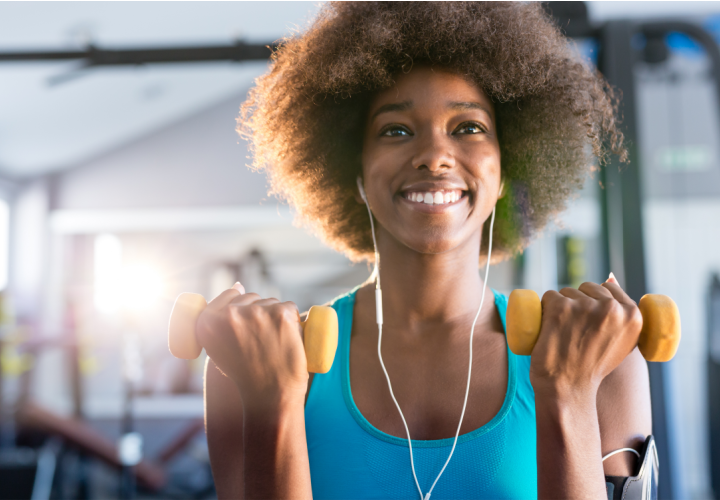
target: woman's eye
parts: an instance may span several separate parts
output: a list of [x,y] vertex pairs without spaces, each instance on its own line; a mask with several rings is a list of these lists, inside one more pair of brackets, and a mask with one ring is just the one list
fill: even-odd
[[477,134],[485,132],[485,129],[478,123],[471,122],[462,124],[456,129],[456,133],[465,134]]
[[382,130],[380,135],[388,137],[395,137],[408,136],[412,134],[406,128],[398,126],[392,126],[386,128]]

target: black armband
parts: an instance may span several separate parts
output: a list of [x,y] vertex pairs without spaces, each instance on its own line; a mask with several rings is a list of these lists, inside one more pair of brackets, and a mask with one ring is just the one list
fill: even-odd
[[637,475],[628,477],[616,476],[605,476],[608,500],[657,500],[658,496],[658,473],[659,465],[656,446],[653,436],[650,434],[643,445],[642,451],[638,460],[639,468]]

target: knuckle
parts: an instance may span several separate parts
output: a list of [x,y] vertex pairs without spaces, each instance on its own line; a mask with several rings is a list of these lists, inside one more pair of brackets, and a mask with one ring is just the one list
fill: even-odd
[[287,301],[282,303],[283,307],[287,308],[289,311],[293,313],[293,314],[298,312],[299,310],[297,306],[294,302],[291,301]]
[[265,318],[266,314],[265,308],[263,306],[255,304],[251,304],[246,306],[249,317],[256,321],[261,321]]
[[620,303],[613,299],[611,300],[601,301],[598,311],[598,320],[601,322],[611,323],[615,324],[620,323],[620,324],[624,321],[625,311]]
[[573,304],[570,300],[566,299],[565,299],[558,301],[557,306],[558,312],[563,315],[569,314],[572,312],[573,308]]
[[295,304],[291,302],[286,302],[278,304],[278,307],[281,320],[286,323],[297,322],[298,314],[298,310]]
[[616,300],[610,300],[606,302],[607,306],[607,313],[612,316],[619,317],[624,316],[625,312],[623,306]]
[[563,298],[556,298],[544,308],[544,315],[546,310],[549,317],[556,321],[561,321],[563,320],[572,314],[572,309],[573,309],[571,301]]
[[565,297],[554,291],[548,291],[543,294],[542,301],[541,301],[544,309],[546,308],[551,310],[557,307],[564,301]]
[[590,294],[595,290],[597,286],[595,283],[589,282],[583,282],[579,287],[578,285],[578,290],[584,293],[589,295]]
[[628,321],[633,328],[641,329],[643,324],[643,318],[639,308],[635,306],[630,309],[628,317]]
[[282,309],[279,305],[280,304],[273,304],[273,305],[269,307],[269,315],[273,320],[276,323],[281,322],[283,318],[283,314]]
[[237,324],[242,321],[239,308],[231,305],[224,308],[222,312],[224,313],[224,317],[225,321],[231,325]]
[[598,310],[602,312],[603,314],[607,314],[611,313],[617,302],[614,298],[604,298],[597,300],[597,306]]

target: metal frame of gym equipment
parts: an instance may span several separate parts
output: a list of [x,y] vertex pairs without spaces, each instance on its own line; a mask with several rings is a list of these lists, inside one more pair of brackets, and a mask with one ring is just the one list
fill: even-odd
[[[602,170],[602,206],[606,272],[614,271],[630,297],[637,301],[647,290],[641,204],[640,165],[638,153],[639,126],[636,114],[634,64],[641,59],[648,63],[661,63],[668,58],[668,49],[665,43],[665,36],[674,31],[689,36],[702,45],[711,62],[711,75],[715,82],[717,95],[720,103],[720,49],[711,34],[696,24],[680,21],[635,22],[624,20],[610,21],[599,27],[590,26],[584,2],[548,2],[547,7],[567,36],[575,38],[592,38],[598,41],[600,48],[598,68],[612,86],[623,94],[620,106],[622,120],[621,127],[628,147],[629,163],[622,166],[614,160]],[[673,486],[673,473],[678,469],[669,439],[667,414],[670,403],[665,390],[665,370],[661,363],[649,363],[652,403],[653,429],[656,439],[659,457],[665,471],[659,478],[659,499],[669,499],[678,495]],[[641,55],[632,42],[635,35],[643,35],[646,43]]]
[[[720,99],[720,50],[711,35],[698,25],[680,21],[637,22],[625,20],[609,21],[599,27],[590,24],[584,2],[547,2],[545,6],[567,36],[574,38],[591,38],[597,40],[600,46],[599,69],[610,84],[621,92],[622,129],[628,146],[629,163],[621,166],[614,160],[602,170],[603,191],[601,196],[604,249],[604,265],[606,273],[612,270],[623,284],[630,297],[637,301],[647,290],[642,224],[638,148],[638,125],[636,117],[633,66],[640,58],[632,43],[633,37],[638,34],[645,36],[646,44],[642,57],[646,62],[657,63],[664,61],[668,52],[663,38],[670,32],[679,32],[688,35],[703,46],[711,60],[713,76]],[[95,67],[160,63],[183,63],[207,61],[247,61],[268,59],[279,43],[249,44],[240,41],[226,46],[107,50],[89,44],[84,51],[58,51],[12,52],[0,53],[0,62],[78,60],[82,63],[75,71],[87,70]],[[673,471],[677,470],[669,443],[664,369],[661,363],[649,363],[651,387],[653,427],[661,462],[666,473],[660,475],[659,498],[666,499],[674,498]],[[70,74],[50,83],[57,83],[77,75]]]
[[[116,444],[86,423],[83,418],[83,399],[81,376],[79,368],[78,341],[73,323],[69,321],[61,338],[55,339],[33,339],[18,346],[19,353],[35,358],[40,351],[51,349],[64,349],[69,359],[71,394],[73,401],[73,415],[69,417],[60,416],[32,402],[28,396],[34,369],[24,370],[20,375],[18,399],[12,408],[4,408],[0,420],[3,432],[12,431],[37,433],[51,437],[39,450],[37,458],[37,470],[32,499],[50,498],[53,488],[53,478],[56,468],[56,461],[67,450],[77,451],[80,462],[93,457],[121,472],[121,498],[132,498],[135,494],[135,479],[146,489],[156,492],[162,491],[167,483],[166,465],[191,442],[198,432],[204,429],[204,420],[200,418],[190,421],[160,452],[155,460],[143,459],[132,467],[125,466],[119,458]],[[80,498],[88,498],[87,485],[80,484]],[[0,337],[0,354],[2,353],[3,341]],[[0,449],[4,448],[9,443],[2,443]],[[2,382],[2,374],[0,370],[0,385]]]

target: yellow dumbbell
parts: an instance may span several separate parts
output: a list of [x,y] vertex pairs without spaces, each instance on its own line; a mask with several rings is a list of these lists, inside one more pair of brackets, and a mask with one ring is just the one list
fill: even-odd
[[[307,360],[308,372],[317,373],[327,373],[332,366],[338,342],[338,321],[336,312],[333,308],[325,306],[312,306],[309,311],[306,322],[299,322],[303,328],[304,346]],[[168,332],[168,340],[170,352],[176,357],[183,359],[196,359],[200,354],[203,348],[199,343],[195,334],[196,324],[198,318],[207,305],[205,298],[201,295],[193,293],[183,293],[176,300],[170,318]]]
[[[665,295],[653,294],[647,294],[641,298],[638,306],[643,318],[643,325],[638,343],[638,348],[647,361],[660,362],[669,361],[676,353],[681,337],[680,315],[677,307],[673,300]],[[540,332],[542,317],[542,309],[540,297],[532,290],[518,290],[511,292],[508,302],[506,319],[508,344],[513,353],[520,355],[530,355],[537,341]]]

